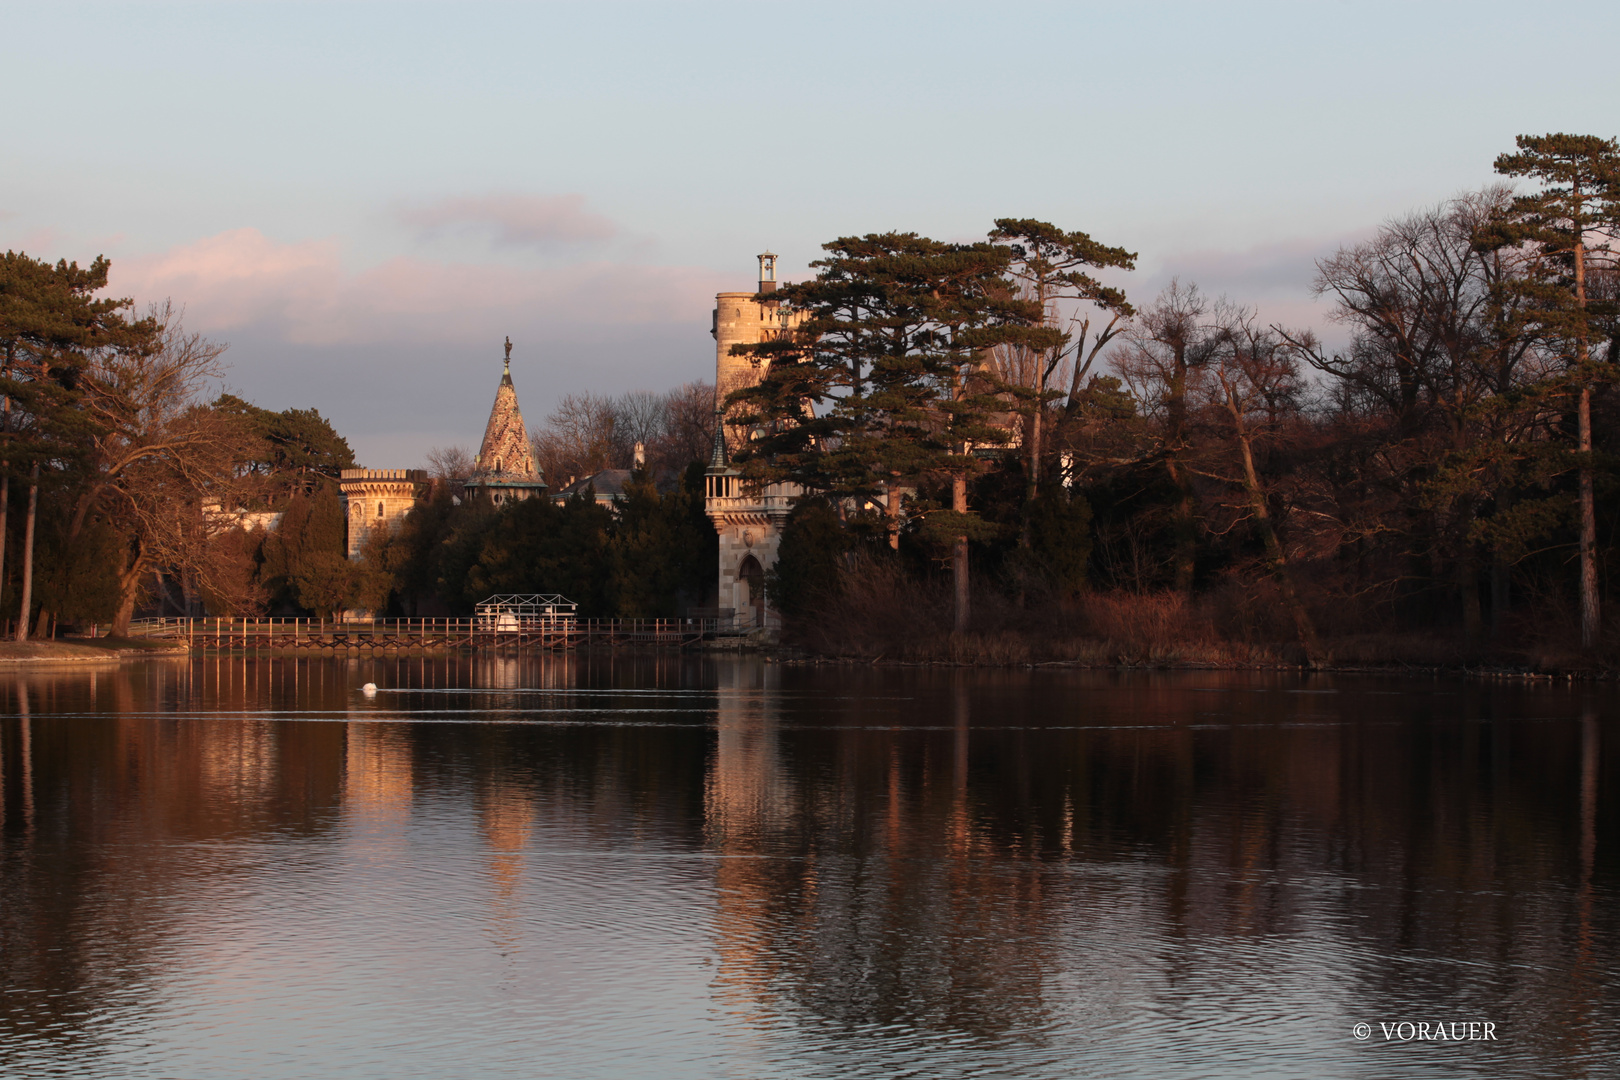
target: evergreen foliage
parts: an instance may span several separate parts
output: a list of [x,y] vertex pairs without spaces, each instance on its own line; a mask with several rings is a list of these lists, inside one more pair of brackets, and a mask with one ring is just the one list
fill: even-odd
[[823,499],[813,498],[801,501],[792,511],[784,528],[776,562],[766,573],[766,585],[771,604],[790,619],[813,618],[817,611],[841,597],[845,555],[854,548],[854,538],[846,531],[833,506]]

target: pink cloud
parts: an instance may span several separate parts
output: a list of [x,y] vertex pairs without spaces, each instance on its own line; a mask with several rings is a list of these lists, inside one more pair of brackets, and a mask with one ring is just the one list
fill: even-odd
[[498,193],[482,196],[448,198],[427,205],[401,210],[398,214],[401,221],[417,227],[426,237],[450,230],[488,231],[498,245],[512,247],[536,247],[611,239],[619,233],[618,225],[607,217],[586,210],[584,195],[533,196],[510,193]]
[[111,287],[141,303],[169,298],[186,308],[188,326],[216,336],[244,327],[263,329],[290,343],[316,345],[391,342],[465,342],[469,335],[487,334],[492,323],[514,326],[696,322],[706,323],[714,292],[735,282],[710,270],[690,267],[660,267],[593,261],[557,268],[527,268],[398,257],[356,272],[344,269],[338,244],[329,240],[277,243],[251,227],[218,234],[158,255],[114,261]]

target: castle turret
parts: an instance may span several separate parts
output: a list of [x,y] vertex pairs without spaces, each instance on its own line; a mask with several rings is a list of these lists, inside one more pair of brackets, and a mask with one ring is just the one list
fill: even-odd
[[776,299],[757,299],[777,291],[777,256],[768,250],[758,255],[759,271],[757,292],[726,292],[717,294],[711,333],[717,342],[716,405],[723,405],[727,395],[737,389],[758,383],[764,368],[755,357],[731,355],[732,346],[754,344],[767,340],[796,324],[803,317],[781,307]]
[[546,484],[537,466],[521,414],[510,369],[511,343],[509,337],[505,343],[505,358],[503,371],[472,476],[466,483],[464,490],[469,497],[484,497],[499,505],[507,501],[520,500],[545,492]]

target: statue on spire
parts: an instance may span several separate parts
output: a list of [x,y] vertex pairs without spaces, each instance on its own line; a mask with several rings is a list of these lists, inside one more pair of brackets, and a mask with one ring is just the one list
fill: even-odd
[[509,371],[510,363],[510,356],[512,349],[512,343],[508,335],[505,339],[505,367]]

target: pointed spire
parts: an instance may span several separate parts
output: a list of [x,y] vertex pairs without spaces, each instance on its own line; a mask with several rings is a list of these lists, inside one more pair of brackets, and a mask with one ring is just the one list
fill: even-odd
[[507,356],[502,378],[499,383],[476,463],[478,477],[498,477],[523,482],[542,479],[535,463],[510,373],[510,355],[511,343],[509,337],[506,342]]
[[713,450],[709,467],[711,470],[727,468],[729,464],[724,433],[724,414],[722,409],[717,408],[715,412],[715,432]]

